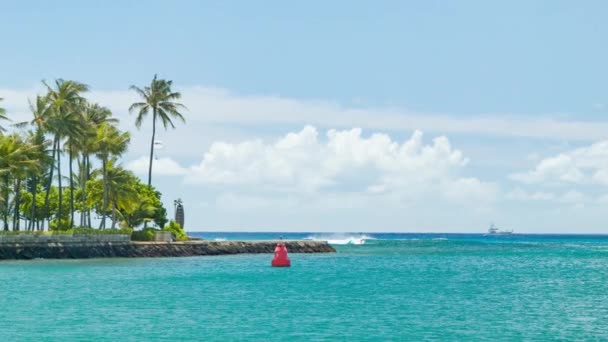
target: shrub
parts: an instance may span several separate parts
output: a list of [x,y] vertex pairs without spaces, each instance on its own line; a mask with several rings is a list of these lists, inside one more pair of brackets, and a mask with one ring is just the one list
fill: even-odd
[[131,240],[136,241],[154,241],[155,232],[159,230],[152,228],[144,228],[144,229],[137,231],[133,231],[131,235]]
[[103,229],[83,228],[78,227],[65,231],[70,232],[75,235],[109,235],[120,234],[131,235],[133,231],[131,228],[109,229]]
[[188,237],[186,233],[180,225],[176,221],[172,220],[171,220],[168,225],[166,225],[163,229],[163,231],[168,231],[172,233],[175,237],[177,241],[187,241]]
[[8,231],[0,230],[0,235],[107,235],[120,234],[131,235],[132,231],[132,228],[110,229],[96,229],[90,228],[76,227],[72,229],[59,230],[41,231],[29,231],[25,230],[17,231]]
[[69,229],[70,225],[70,219],[68,218],[61,218],[59,219],[55,219],[50,222],[49,226],[50,230],[55,231],[65,231]]

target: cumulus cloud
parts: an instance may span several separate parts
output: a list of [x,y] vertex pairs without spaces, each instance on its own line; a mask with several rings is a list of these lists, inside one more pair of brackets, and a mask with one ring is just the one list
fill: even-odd
[[[321,192],[364,193],[370,195],[388,195],[403,199],[414,199],[420,196],[437,195],[448,200],[462,200],[471,199],[488,201],[495,197],[497,190],[495,185],[483,182],[476,178],[459,176],[469,161],[459,150],[453,149],[447,137],[434,138],[431,144],[424,145],[422,132],[416,130],[410,138],[401,143],[393,140],[387,134],[375,133],[366,137],[360,128],[345,130],[328,129],[323,139],[315,127],[306,125],[301,131],[289,133],[273,142],[267,143],[261,140],[250,140],[237,143],[217,142],[212,144],[198,165],[184,168],[167,160],[154,168],[154,173],[185,175],[185,183],[250,189],[255,188],[279,192],[307,194]],[[146,170],[147,164],[145,158],[129,163],[130,168]]]
[[595,184],[608,185],[608,140],[603,140],[588,146],[580,148],[548,158],[542,159],[533,170],[526,172],[512,174],[510,178],[517,181],[530,184]]

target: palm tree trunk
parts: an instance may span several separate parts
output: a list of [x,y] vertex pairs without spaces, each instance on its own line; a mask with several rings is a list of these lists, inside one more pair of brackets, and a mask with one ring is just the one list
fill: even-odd
[[63,211],[62,195],[63,191],[62,190],[61,165],[61,145],[59,140],[58,139],[57,160],[58,182],[58,201],[59,199],[57,217],[58,229],[63,228],[62,226],[61,228],[61,222]]
[[85,222],[86,218],[85,213],[86,204],[85,183],[86,183],[85,176],[86,169],[84,152],[82,155],[82,162],[78,156],[77,156],[79,168],[80,181],[81,193],[81,205],[82,203],[80,218],[80,226],[85,228]]
[[31,218],[29,223],[28,230],[34,230],[34,226],[36,218],[36,209],[37,181],[37,176],[33,176],[32,179],[33,186],[32,193],[32,199],[33,197],[32,203]]
[[[150,151],[149,163],[148,182],[148,187],[151,187],[152,171],[153,160],[154,150],[154,146],[156,127],[157,110],[155,106],[153,109],[153,122],[152,135]],[[147,228],[147,221],[144,221],[144,229]]]
[[113,219],[111,229],[114,229],[116,224],[117,218],[117,212],[116,203],[114,200],[113,205]]
[[148,182],[148,187],[151,187],[152,172],[153,158],[154,150],[154,146],[156,127],[157,112],[156,108],[153,108],[153,120],[152,137],[150,151],[149,163]]
[[105,230],[106,215],[108,207],[108,203],[107,174],[107,158],[103,158],[102,160],[103,166],[102,165],[103,173],[103,205],[102,220],[101,227]]
[[4,230],[8,232],[9,228],[8,220],[10,208],[9,193],[9,177],[5,175],[5,182],[4,186],[5,196],[5,207],[3,211]]
[[[55,136],[53,144],[52,156],[51,160],[52,160],[50,173],[46,189],[45,200],[44,209],[45,213],[48,213],[48,209],[50,190],[52,185],[53,175],[55,163],[55,156],[57,149],[57,143],[58,141],[57,136]],[[42,226],[42,230],[44,230],[44,221],[43,219]],[[50,222],[50,214],[48,218]]]
[[20,229],[20,217],[19,213],[20,199],[20,195],[21,179],[17,178],[15,186],[14,207],[13,229],[13,231],[19,231]]
[[[89,155],[86,155],[86,175],[85,179],[88,180],[90,176],[90,160]],[[90,208],[87,207],[86,214],[87,223],[87,227],[92,228],[91,217],[91,213]],[[85,200],[86,202],[86,198],[85,196]]]
[[74,224],[74,197],[73,192],[74,194],[73,173],[73,158],[72,147],[70,143],[69,156],[69,170],[70,178],[69,176],[70,192],[70,228],[73,228]]

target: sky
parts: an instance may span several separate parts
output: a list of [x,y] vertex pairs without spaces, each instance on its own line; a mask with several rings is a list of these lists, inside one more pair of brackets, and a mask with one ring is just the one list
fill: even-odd
[[132,132],[132,143],[121,164],[145,179],[151,133],[149,121],[138,131],[127,107],[138,99],[128,86],[148,84],[155,73],[174,82],[174,88],[182,93],[187,123],[157,134],[163,148],[156,151],[152,182],[161,192],[170,217],[177,197],[184,201],[187,231],[442,232],[485,232],[491,222],[519,233],[608,233],[608,47],[606,43],[608,2],[602,1],[315,1],[146,1],[5,1],[0,16],[0,95],[11,119],[17,122],[29,117],[28,100],[43,92],[41,81],[59,78],[79,80],[92,87],[86,98],[111,108],[122,128]]

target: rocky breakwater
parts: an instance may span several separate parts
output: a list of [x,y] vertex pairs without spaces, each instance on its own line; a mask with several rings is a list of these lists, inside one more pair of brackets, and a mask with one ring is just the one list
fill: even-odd
[[[125,239],[116,238],[112,241],[101,239],[64,239],[60,241],[41,240],[35,241],[0,241],[0,260],[15,259],[32,259],[36,258],[55,259],[101,258],[108,257],[178,257],[193,256],[216,255],[273,253],[277,241],[197,241],[175,242],[132,242]],[[325,253],[336,252],[326,241],[293,240],[291,241],[284,241],[290,253]]]

